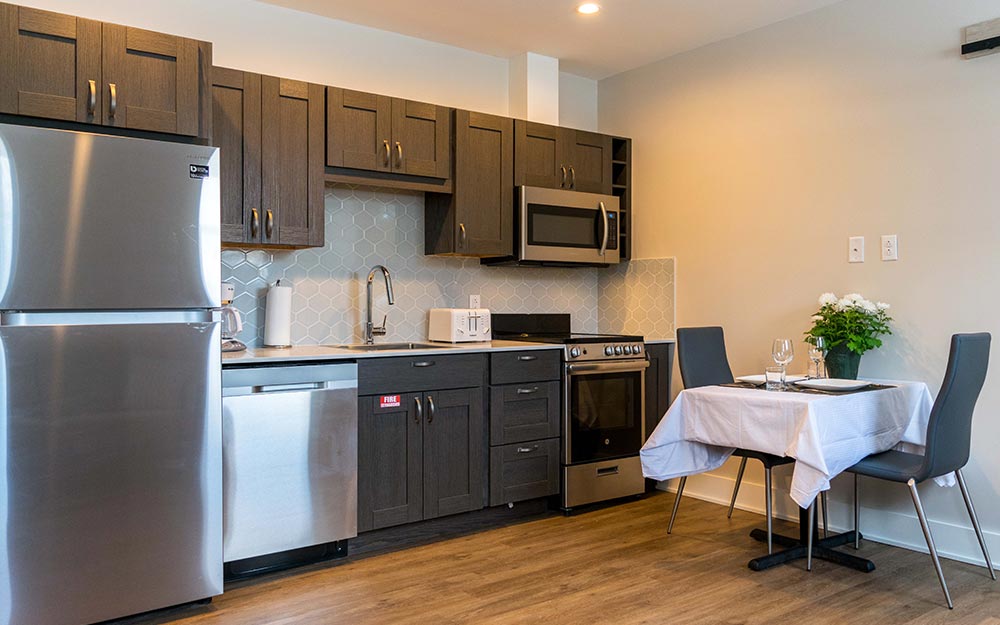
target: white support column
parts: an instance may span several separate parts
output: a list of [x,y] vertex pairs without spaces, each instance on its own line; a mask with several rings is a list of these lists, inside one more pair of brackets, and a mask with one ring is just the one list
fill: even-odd
[[516,118],[554,125],[559,125],[559,59],[534,53],[528,52],[521,55],[511,58],[509,64],[509,115]]

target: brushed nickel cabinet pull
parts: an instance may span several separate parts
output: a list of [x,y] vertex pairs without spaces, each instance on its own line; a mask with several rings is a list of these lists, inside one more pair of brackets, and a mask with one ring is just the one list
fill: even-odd
[[459,223],[460,241],[460,246],[464,248],[466,246],[467,238],[467,232],[464,223]]
[[384,164],[387,168],[390,164],[390,157],[391,151],[390,144],[388,140],[383,140],[384,150]]
[[268,239],[272,238],[273,234],[273,227],[274,223],[273,212],[270,208],[266,211],[265,230],[265,234]]
[[118,103],[117,98],[117,88],[116,83],[109,83],[110,102],[109,105],[109,118],[114,118],[116,114],[117,110]]
[[259,212],[257,208],[251,208],[251,237],[255,239],[258,235],[260,227],[260,223]]
[[412,367],[421,368],[431,367],[435,365],[435,361],[420,361],[412,363]]
[[95,114],[97,101],[97,88],[95,80],[88,80],[88,88],[89,92],[87,104],[87,114],[91,116]]
[[419,397],[415,397],[415,406],[416,410],[414,420],[416,424],[419,424],[423,416],[423,409],[421,401]]
[[527,394],[531,394],[535,393],[539,391],[539,387],[535,387],[531,388],[517,388],[516,393],[520,395]]
[[397,167],[401,167],[403,159],[403,149],[400,142],[398,140],[395,145],[397,152],[397,164],[396,162]]
[[427,396],[428,411],[428,415],[427,422],[430,423],[432,422],[436,412],[435,404],[431,395]]
[[517,447],[516,450],[517,453],[529,453],[533,451],[536,451],[540,448],[537,444],[531,447]]
[[561,180],[560,187],[565,188],[567,180],[567,169],[564,165],[560,167],[561,173]]
[[531,355],[521,355],[517,356],[517,361],[532,361],[537,360],[537,356]]
[[571,166],[569,169],[570,177],[570,187],[571,189],[575,189],[576,180],[575,167]]

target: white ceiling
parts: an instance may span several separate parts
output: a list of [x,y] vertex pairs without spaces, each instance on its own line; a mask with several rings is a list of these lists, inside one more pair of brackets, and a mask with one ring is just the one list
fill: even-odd
[[502,57],[511,57],[529,51],[561,59],[561,70],[595,79],[599,79],[835,3],[840,0],[602,0],[600,14],[587,16],[576,13],[577,0],[262,0],[276,5]]

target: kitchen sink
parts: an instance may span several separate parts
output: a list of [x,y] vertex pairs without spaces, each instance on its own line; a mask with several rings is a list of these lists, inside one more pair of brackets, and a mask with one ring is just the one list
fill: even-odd
[[451,345],[443,344],[421,343],[387,343],[365,344],[337,345],[338,348],[359,351],[384,351],[407,350],[441,349],[451,347]]

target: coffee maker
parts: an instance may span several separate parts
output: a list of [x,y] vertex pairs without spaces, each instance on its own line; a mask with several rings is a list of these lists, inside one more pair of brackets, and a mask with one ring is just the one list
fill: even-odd
[[221,313],[221,352],[237,352],[246,350],[247,346],[235,337],[243,330],[241,315],[233,305],[233,301],[235,297],[235,288],[232,283],[225,282],[221,283],[221,300],[222,304]]

